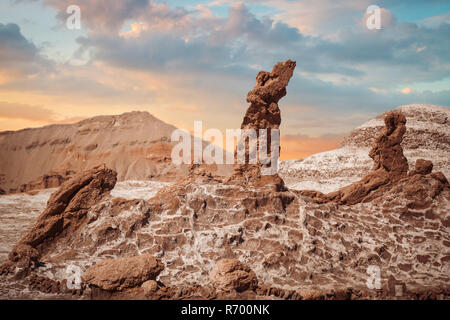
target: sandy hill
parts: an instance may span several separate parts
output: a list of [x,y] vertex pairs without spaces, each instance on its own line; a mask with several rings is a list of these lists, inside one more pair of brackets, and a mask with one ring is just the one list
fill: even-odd
[[[279,174],[291,189],[311,189],[326,192],[331,192],[360,179],[373,165],[372,159],[368,156],[368,152],[375,138],[384,126],[383,119],[386,113],[383,113],[354,129],[344,140],[340,148],[320,153],[298,160],[289,160],[281,162]],[[411,170],[416,160],[420,158],[431,160],[436,171],[442,171],[446,176],[450,176],[450,167],[449,163],[450,155],[450,108],[441,106],[417,104],[413,104],[398,107],[397,110],[401,111],[406,117],[406,133],[402,142],[402,146]]]
[[104,163],[117,172],[119,181],[134,179],[170,179],[176,172],[170,163],[170,154],[172,147],[170,136],[175,127],[165,123],[146,112],[139,112],[135,111],[118,115],[93,117],[73,124],[51,125],[40,128],[0,132],[0,188],[7,192],[24,191],[59,186],[66,178],[74,173],[89,169],[100,163]]

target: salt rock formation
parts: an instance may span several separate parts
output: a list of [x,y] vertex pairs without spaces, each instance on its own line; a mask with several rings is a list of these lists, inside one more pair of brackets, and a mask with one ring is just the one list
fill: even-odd
[[[373,161],[368,155],[375,140],[385,128],[384,119],[387,111],[357,127],[345,138],[339,148],[315,154],[302,159],[280,161],[279,174],[283,179],[289,189],[302,190],[315,190],[325,193],[330,193],[362,179],[373,167]],[[407,120],[406,130],[401,145],[411,171],[417,159],[425,159],[432,160],[434,170],[443,172],[445,176],[450,177],[450,168],[448,159],[450,158],[450,108],[441,106],[418,104],[399,106],[396,110],[404,114]]]
[[[450,108],[445,106],[441,106],[425,104],[411,104],[407,105],[399,106],[396,110],[404,114],[407,120],[407,131],[403,138],[402,144],[403,150],[408,150],[423,149],[431,151],[437,151],[439,150],[448,151],[450,147],[450,135],[449,131],[450,121]],[[384,119],[389,110],[364,123],[353,130],[342,142],[342,146],[362,148],[370,148],[370,147],[385,125]]]
[[246,265],[242,263],[236,259],[221,259],[215,264],[210,273],[209,277],[212,283],[217,290],[224,291],[231,291],[236,290],[237,292],[241,292],[249,289],[252,290],[256,288],[258,283],[257,277],[253,271]]
[[384,174],[388,176],[387,179],[394,181],[399,179],[407,173],[408,169],[407,159],[403,156],[403,150],[401,144],[403,137],[406,131],[406,118],[401,112],[395,111],[390,111],[385,117],[385,128],[381,134],[376,139],[372,149],[368,155],[374,160],[374,166],[373,170],[383,170]]
[[113,188],[117,180],[115,172],[103,165],[78,174],[70,180],[65,182],[56,192],[52,194],[43,213],[38,217],[37,221],[33,227],[14,247],[9,256],[9,261],[2,266],[0,273],[11,271],[18,267],[27,271],[38,259],[44,251],[49,249],[57,238],[74,232],[85,220],[89,209],[98,202]]
[[[444,248],[450,245],[447,228],[450,224],[448,208],[450,191],[447,184],[439,193],[435,194],[439,187],[433,173],[401,179],[381,196],[370,201],[350,206],[338,206],[333,202],[322,204],[314,203],[299,195],[288,191],[276,192],[251,185],[225,184],[215,180],[195,180],[164,187],[152,199],[128,201],[106,197],[90,208],[87,221],[74,232],[52,243],[40,261],[52,263],[55,276],[70,263],[86,271],[92,264],[109,257],[126,257],[147,254],[157,257],[165,266],[158,279],[161,284],[152,293],[139,286],[122,292],[113,298],[148,298],[152,299],[213,298],[224,297],[214,290],[215,286],[208,276],[220,259],[235,259],[243,261],[258,277],[258,286],[255,291],[249,290],[239,293],[241,298],[323,299],[368,298],[392,297],[388,291],[372,292],[366,286],[368,265],[376,265],[380,267],[383,280],[393,276],[407,287],[407,297],[421,297],[423,292],[432,292],[436,296],[450,296],[448,265],[450,257]],[[101,298],[99,293],[92,298]]]
[[431,161],[422,159],[418,159],[415,164],[415,166],[414,170],[410,171],[408,174],[408,175],[412,175],[417,174],[426,175],[432,172],[433,167],[433,163]]
[[403,154],[401,144],[403,136],[406,131],[406,119],[404,115],[397,111],[391,111],[385,115],[385,128],[380,135],[376,138],[368,155],[374,160],[374,166],[372,171],[359,181],[354,183],[335,192],[325,195],[319,192],[307,191],[299,192],[304,195],[312,195],[315,201],[320,202],[335,201],[341,204],[353,204],[367,200],[370,193],[375,190],[379,191],[406,176],[408,169],[408,165],[407,160]]
[[[241,125],[241,129],[255,129],[257,137],[259,137],[259,129],[279,129],[281,122],[280,110],[278,106],[278,101],[287,94],[286,88],[293,73],[296,66],[296,62],[289,60],[283,62],[278,62],[270,73],[265,71],[260,71],[256,77],[256,86],[247,94],[247,101],[250,105],[245,114],[243,121]],[[245,148],[245,156],[246,164],[239,164],[235,165],[236,176],[244,176],[251,179],[260,178],[260,172],[259,168],[261,165],[259,158],[257,165],[248,164],[250,150],[248,146],[241,146]],[[271,153],[271,136],[270,131],[267,134],[267,155],[270,159]],[[260,146],[259,143],[256,147],[256,153]]]
[[159,260],[148,254],[141,255],[127,258],[110,259],[106,259],[87,269],[83,275],[83,280],[88,284],[102,289],[108,291],[119,291],[126,288],[130,288],[138,286],[149,280],[154,280],[164,268],[164,266]]
[[432,168],[433,166],[431,162],[423,159],[418,159],[415,165],[415,169],[408,173],[408,178],[403,179],[405,182],[404,190],[407,198],[412,200],[409,205],[410,208],[421,208],[428,207],[435,198],[443,191],[449,188],[449,182],[442,172],[432,172]]
[[[407,160],[404,155],[401,144],[403,136],[406,131],[406,119],[404,115],[398,111],[392,111],[385,114],[385,128],[375,140],[372,148],[369,153],[374,162],[373,170],[359,181],[328,194],[324,194],[316,191],[298,191],[299,194],[305,195],[313,198],[313,200],[319,203],[334,201],[340,204],[346,204],[351,205],[356,203],[369,201],[380,196],[401,180],[405,180],[408,190],[413,189],[417,190],[412,196],[418,199],[424,198],[422,194],[417,191],[424,185],[430,186],[429,181],[424,181],[420,176],[426,176],[432,172],[433,165],[431,161],[419,159],[416,162],[415,168],[407,176],[408,166]],[[448,188],[448,182],[444,174],[437,172],[430,175],[433,180],[431,181],[433,193],[430,195],[433,200],[443,189]]]

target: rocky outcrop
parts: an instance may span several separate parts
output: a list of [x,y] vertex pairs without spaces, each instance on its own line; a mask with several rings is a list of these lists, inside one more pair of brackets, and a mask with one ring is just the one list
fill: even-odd
[[404,135],[406,131],[406,118],[401,112],[395,111],[390,111],[385,117],[385,128],[382,132],[376,139],[370,152],[369,155],[374,161],[374,171],[379,170],[383,171],[382,175],[386,175],[388,180],[395,181],[405,176],[408,170],[407,160],[404,156],[401,144]]
[[[407,160],[403,154],[401,143],[406,129],[406,118],[400,111],[391,111],[385,115],[385,128],[375,140],[369,154],[374,162],[373,170],[365,176],[361,180],[330,194],[325,194],[313,191],[300,191],[299,193],[303,195],[310,196],[317,202],[322,203],[334,201],[340,204],[354,204],[361,202],[368,201],[378,196],[383,192],[392,186],[392,184],[407,176],[408,164]],[[423,162],[419,162],[419,167],[422,163]]]
[[[403,138],[402,145],[404,151],[423,150],[447,152],[450,150],[450,134],[449,130],[450,122],[450,108],[445,106],[440,106],[425,104],[411,104],[407,105],[399,106],[396,110],[404,114],[407,120],[407,130]],[[364,123],[353,130],[343,141],[341,145],[343,147],[370,148],[376,138],[384,127],[384,119],[389,110]]]
[[[289,189],[302,190],[315,190],[324,193],[330,193],[362,179],[373,168],[373,161],[368,154],[375,140],[385,128],[384,119],[387,112],[384,112],[354,129],[343,141],[340,147],[336,149],[315,154],[302,159],[280,161],[279,174],[283,179]],[[450,177],[450,167],[447,162],[450,157],[450,107],[420,104],[412,104],[398,107],[394,109],[404,114],[407,120],[406,132],[401,143],[404,154],[408,161],[411,171],[417,159],[425,159],[432,160],[434,171],[441,171],[445,176]]]
[[[384,287],[388,278],[392,275],[407,288],[403,290],[405,298],[435,297],[440,299],[449,297],[448,250],[450,239],[448,235],[450,190],[447,186],[439,192],[438,173],[416,174],[401,179],[382,195],[370,201],[350,206],[339,206],[333,202],[318,204],[292,192],[277,192],[252,185],[224,184],[213,179],[203,182],[194,181],[164,187],[151,199],[124,200],[106,196],[90,208],[86,221],[66,234],[46,243],[38,260],[53,265],[51,270],[61,285],[65,279],[64,271],[70,263],[76,265],[83,271],[107,257],[120,258],[148,254],[158,258],[165,266],[155,283],[127,288],[117,291],[107,291],[93,286],[91,296],[87,289],[82,296],[97,299],[259,299],[334,299],[395,298],[395,294]],[[217,289],[208,276],[220,259],[236,259],[244,262],[258,277],[258,286],[255,290],[227,291]],[[380,266],[383,289],[378,291],[366,289],[368,265]],[[58,289],[58,283],[38,278],[33,287],[51,292]],[[8,282],[2,278],[0,282],[0,295]],[[245,272],[244,279],[250,279]]]
[[408,173],[409,177],[410,176],[417,174],[426,175],[432,172],[433,167],[433,163],[430,160],[418,159],[415,164],[415,168]]
[[[279,129],[281,122],[281,116],[278,101],[287,94],[286,88],[293,73],[296,66],[296,62],[289,60],[283,62],[278,62],[270,73],[265,71],[260,71],[256,77],[256,86],[247,94],[247,101],[250,105],[247,110],[241,125],[241,129],[255,129],[257,137],[259,137],[259,129]],[[245,164],[236,164],[234,179],[244,176],[247,181],[252,180],[257,180],[261,177],[260,170],[261,163],[258,156],[257,164],[249,164],[249,153],[256,147],[255,152],[259,155],[258,151],[260,147],[259,143],[254,147],[242,144],[241,147],[245,149]],[[271,153],[271,134],[269,130],[267,133],[267,155],[270,159]]]
[[[148,254],[143,254],[143,255],[126,258],[110,259],[103,260],[86,270],[83,276],[83,280],[89,285],[108,291],[119,291],[123,289],[137,287],[149,280],[154,280],[164,268],[163,264],[159,260]],[[146,288],[148,289],[150,283],[147,282]]]
[[412,201],[409,205],[410,208],[418,209],[422,209],[430,206],[433,200],[444,190],[449,188],[449,182],[443,173],[439,172],[432,172],[433,165],[430,160],[418,159],[415,164],[415,168],[408,173],[408,178],[403,179],[405,185],[404,190],[406,197]]
[[246,290],[253,290],[257,287],[258,281],[254,272],[246,265],[235,259],[222,259],[217,262],[212,269],[209,275],[210,281],[217,290],[222,291],[233,291],[242,292]]
[[375,140],[372,148],[368,155],[373,159],[374,163],[373,171],[366,175],[362,180],[342,189],[336,193],[329,196],[329,199],[333,200],[341,204],[354,204],[365,200],[373,190],[379,190],[383,187],[387,187],[394,182],[407,175],[408,167],[407,159],[404,157],[401,144],[403,136],[406,131],[406,119],[404,115],[397,111],[391,111],[385,117],[385,128],[379,136]]
[[30,231],[15,245],[9,256],[9,261],[2,266],[0,273],[8,272],[14,270],[16,266],[26,272],[35,264],[42,253],[49,248],[56,238],[74,231],[85,220],[88,210],[113,188],[117,180],[115,172],[103,165],[78,174],[71,179],[67,181],[55,192],[51,196],[43,213],[38,217],[37,221]]

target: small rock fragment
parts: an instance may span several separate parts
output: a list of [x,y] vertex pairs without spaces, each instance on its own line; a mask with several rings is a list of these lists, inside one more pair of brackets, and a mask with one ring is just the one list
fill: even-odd
[[156,281],[154,280],[147,280],[149,281],[145,281],[141,286],[144,291],[144,293],[147,297],[158,290],[158,285]]
[[103,260],[86,270],[86,271],[83,275],[83,280],[89,284],[107,291],[118,291],[126,288],[130,288],[138,286],[148,280],[154,280],[164,268],[163,264],[159,260],[148,254],[127,258],[109,259]]

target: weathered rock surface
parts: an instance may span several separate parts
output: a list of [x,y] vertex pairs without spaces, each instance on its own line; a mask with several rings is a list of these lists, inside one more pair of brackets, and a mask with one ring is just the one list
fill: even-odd
[[[396,110],[404,114],[407,120],[407,129],[402,142],[402,146],[404,150],[418,150],[423,149],[433,151],[447,151],[450,147],[450,134],[448,129],[450,125],[450,108],[446,106],[440,106],[425,104],[411,104],[407,105],[399,106]],[[362,148],[370,148],[376,138],[384,127],[384,119],[389,110],[368,121],[355,129],[343,140],[342,146]]]
[[387,175],[390,181],[395,181],[405,176],[408,170],[408,165],[407,160],[404,156],[401,144],[404,135],[406,131],[406,118],[400,111],[392,111],[387,113],[384,120],[385,122],[385,127],[381,134],[376,138],[371,151],[370,150],[369,155],[374,161],[374,166],[373,170],[383,170],[383,174]]
[[[106,297],[97,291],[93,298],[125,298],[138,297],[155,299],[210,298],[246,298],[269,297],[287,299],[314,299],[375,298],[392,297],[388,289],[379,293],[372,292],[366,288],[368,265],[379,265],[381,272],[383,286],[391,275],[406,286],[405,297],[414,298],[421,296],[423,292],[433,292],[434,297],[449,296],[449,255],[446,249],[450,244],[450,238],[448,234],[450,191],[444,177],[434,173],[424,175],[418,174],[400,180],[383,195],[367,202],[354,205],[318,204],[290,191],[275,192],[269,189],[239,184],[226,184],[201,176],[194,180],[162,188],[154,198],[147,200],[125,200],[106,197],[90,208],[87,220],[73,232],[55,240],[38,260],[53,263],[52,271],[61,283],[65,278],[59,276],[68,264],[78,265],[83,271],[105,258],[130,257],[146,253],[159,258],[166,268],[158,276],[161,283],[155,292],[144,294],[144,288],[137,286],[120,294]],[[247,290],[229,295],[219,294],[209,276],[217,261],[223,259],[242,259],[258,278],[257,291]],[[445,182],[437,184],[437,177]]]
[[224,291],[232,291],[234,290],[240,292],[247,290],[252,290],[256,288],[258,283],[257,277],[253,271],[246,265],[242,263],[236,259],[220,259],[214,266],[211,270],[209,277],[213,285],[217,290]]
[[45,251],[50,249],[53,243],[59,237],[75,231],[85,221],[88,210],[113,188],[116,182],[116,173],[102,165],[78,174],[70,180],[65,182],[56,192],[52,194],[43,213],[38,218],[36,223],[32,228],[15,246],[9,255],[9,261],[0,268],[0,273],[13,271],[16,267],[26,270],[32,266]]
[[409,175],[420,174],[425,175],[431,173],[433,168],[433,164],[431,161],[422,159],[418,159],[415,164],[415,166],[414,170],[410,171],[409,174]]
[[[137,287],[149,280],[154,280],[164,268],[164,267],[159,260],[148,254],[143,254],[143,255],[126,258],[110,259],[102,260],[95,265],[87,269],[83,275],[84,281],[88,284],[102,289],[108,291],[118,291],[127,288]],[[145,287],[149,286],[148,282]]]

